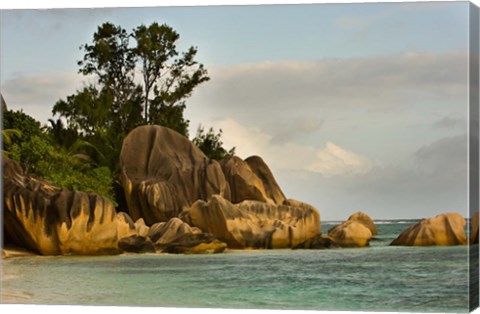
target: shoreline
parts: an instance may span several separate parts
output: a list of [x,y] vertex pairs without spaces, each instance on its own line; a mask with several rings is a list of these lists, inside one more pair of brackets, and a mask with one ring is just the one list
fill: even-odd
[[1,260],[13,258],[18,257],[35,256],[39,255],[32,252],[22,248],[14,247],[2,247]]

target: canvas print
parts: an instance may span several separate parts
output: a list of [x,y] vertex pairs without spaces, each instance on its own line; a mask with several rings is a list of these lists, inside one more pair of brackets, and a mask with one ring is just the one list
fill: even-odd
[[0,297],[1,304],[66,304],[197,308],[412,312],[468,312],[478,307],[478,202],[479,38],[478,7],[468,2],[393,3],[214,6],[24,10],[0,11],[2,123],[2,245]]

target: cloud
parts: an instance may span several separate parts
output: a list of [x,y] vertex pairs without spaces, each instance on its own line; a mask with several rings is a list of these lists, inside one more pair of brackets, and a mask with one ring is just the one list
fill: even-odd
[[272,141],[274,137],[258,128],[252,127],[246,127],[233,119],[229,118],[218,121],[214,126],[224,131],[222,138],[225,147],[229,148],[235,146],[237,155],[242,158],[246,158],[253,155],[259,155],[266,161],[269,166],[277,172],[301,168],[305,168],[309,164],[313,163],[315,159],[315,147],[308,145],[302,145],[294,142],[276,143]]
[[275,135],[272,139],[272,143],[279,143],[298,140],[307,136],[315,133],[319,131],[322,127],[325,121],[326,120],[313,116],[298,116],[293,118],[283,119],[279,119],[273,123],[269,125],[264,125],[263,129],[268,132],[271,132]]
[[254,109],[259,107],[285,110],[303,108],[338,106],[347,109],[363,105],[366,109],[405,106],[426,97],[430,100],[440,100],[465,95],[467,79],[465,74],[468,68],[467,55],[463,52],[451,52],[449,53],[409,53],[373,58],[327,59],[316,61],[300,61],[266,62],[224,67],[211,67],[210,73],[212,80],[198,92],[197,97],[208,97],[217,101],[211,105],[220,108],[225,106]]
[[48,119],[52,117],[51,111],[55,103],[60,99],[64,99],[69,95],[74,94],[76,90],[81,88],[88,80],[78,74],[72,73],[51,73],[43,75],[29,76],[18,74],[12,78],[2,82],[2,93],[9,109],[16,110],[22,109],[28,114],[34,117],[42,123],[46,123]]
[[[467,101],[467,77],[468,61],[467,54],[463,52],[449,52],[447,53],[407,53],[374,58],[328,59],[313,61],[296,61],[266,62],[228,66],[208,66],[211,80],[198,88],[187,102],[187,114],[194,128],[201,122],[232,117],[244,125],[257,127],[273,136],[276,142],[289,141],[302,136],[319,135],[319,130],[341,124],[331,122],[347,118],[341,123],[352,125],[367,123],[368,119],[379,118],[376,114],[382,114],[392,119],[393,123],[417,120],[421,123],[432,123],[435,116],[432,112],[446,116]],[[302,131],[301,120],[310,133]],[[306,123],[309,118],[312,122]]]
[[467,147],[468,139],[467,134],[440,139],[430,144],[422,146],[421,148],[416,151],[413,157],[417,168],[417,171],[428,176],[434,176],[443,179],[440,181],[448,183],[451,180],[456,178],[460,174],[464,174],[466,179],[466,175],[468,171],[468,145]]
[[349,176],[356,175],[361,175],[370,171],[375,164],[365,157],[354,153],[338,146],[332,143],[328,142],[324,148],[318,150],[316,154],[316,160],[307,168],[308,170],[322,174],[327,177],[338,175],[345,175]]
[[355,153],[330,142],[326,143],[323,147],[317,148],[312,145],[301,144],[294,142],[287,142],[279,143],[274,141],[274,137],[264,132],[257,128],[249,128],[244,126],[232,119],[226,119],[221,121],[216,125],[224,131],[223,141],[227,149],[235,145],[237,154],[243,158],[253,155],[260,155],[270,166],[277,173],[284,171],[300,170],[317,173],[326,177],[339,176],[352,176],[365,174],[373,168],[375,164],[362,155]]
[[354,176],[337,176],[327,177],[312,172],[296,171],[279,173],[277,178],[287,195],[307,201],[315,205],[320,211],[324,219],[344,219],[354,211],[361,210],[375,218],[415,218],[430,217],[443,212],[456,212],[466,215],[468,203],[468,176],[467,147],[468,138],[466,134],[442,138],[420,147],[406,159],[396,164],[389,164],[381,167],[374,164],[368,172]]
[[448,116],[446,116],[441,119],[433,123],[435,128],[446,129],[462,128],[466,128],[467,124],[465,119],[464,118],[460,118]]

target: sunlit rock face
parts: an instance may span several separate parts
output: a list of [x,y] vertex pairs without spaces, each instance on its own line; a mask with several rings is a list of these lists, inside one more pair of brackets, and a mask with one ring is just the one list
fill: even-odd
[[358,222],[362,224],[370,230],[373,236],[377,235],[378,233],[377,229],[371,217],[364,213],[359,211],[351,215],[347,220],[350,221],[354,221]]
[[174,241],[166,245],[161,251],[165,253],[182,254],[211,254],[220,253],[224,252],[227,247],[227,244],[219,240],[211,234],[203,233],[197,234],[185,234],[178,238]]
[[166,222],[157,223],[151,226],[148,236],[155,244],[157,252],[184,254],[197,254],[220,253],[224,251],[227,247],[226,243],[220,241],[212,234],[203,233],[199,228],[192,227],[180,219],[175,217]]
[[218,195],[214,195],[208,203],[200,199],[184,212],[181,218],[192,226],[198,227],[204,232],[213,234],[232,248],[291,248],[318,234],[320,229],[320,219],[318,211],[310,205],[295,201],[291,201],[296,205],[278,205],[256,201],[244,201],[235,205]]
[[15,244],[43,255],[74,254],[88,255],[107,254],[118,254],[118,239],[136,233],[135,226],[130,223],[130,218],[123,214],[117,214],[110,200],[98,195],[62,189],[49,182],[28,176],[17,163],[3,156],[2,164],[3,168],[4,220],[4,231],[7,238]]
[[465,219],[460,214],[454,213],[445,213],[429,219],[423,219],[419,222],[413,225],[401,233],[390,245],[409,246],[425,246],[458,245],[463,245],[467,243],[466,235],[464,230],[466,223]]
[[473,244],[478,244],[479,242],[479,213],[480,212],[476,211],[471,218],[470,225],[470,243]]
[[328,231],[328,236],[334,239],[335,243],[342,247],[363,247],[368,246],[372,236],[377,234],[377,230],[374,224],[372,219],[366,214],[362,212],[357,212],[349,217],[346,221],[337,226],[334,227]]
[[185,137],[178,133],[165,127],[149,125],[139,127],[130,132],[124,140],[120,156],[121,180],[125,192],[129,213],[134,220],[143,218],[148,226],[158,222],[165,222],[179,214],[184,207],[188,207],[197,200],[209,200],[213,194],[218,194],[230,199],[230,191],[219,163],[209,159],[194,145]]

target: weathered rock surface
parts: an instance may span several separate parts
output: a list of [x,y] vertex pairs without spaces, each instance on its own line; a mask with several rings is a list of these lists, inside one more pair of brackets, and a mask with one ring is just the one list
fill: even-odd
[[319,235],[313,237],[301,243],[294,247],[292,248],[295,249],[324,249],[339,248],[340,246],[336,243],[334,239],[328,236],[323,235],[319,234]]
[[245,200],[253,200],[275,204],[281,204],[285,201],[285,197],[268,167],[260,157],[254,156],[248,158],[244,161],[238,157],[234,156],[223,160],[221,164],[224,175],[230,187],[231,199],[232,203],[239,203]]
[[334,227],[328,231],[328,235],[341,247],[363,247],[368,246],[371,239],[374,234],[377,234],[377,230],[374,224],[372,219],[366,214],[361,212],[357,212],[349,217],[347,221],[344,222],[339,225]]
[[130,236],[123,238],[119,240],[118,245],[119,249],[124,252],[141,253],[152,253],[156,252],[155,246],[153,242],[147,237],[142,236],[135,234]]
[[218,240],[216,237],[210,234],[203,233],[199,234],[191,234],[185,234],[178,238],[173,242],[170,243],[163,248],[162,252],[166,253],[183,254],[206,254],[221,253],[227,248],[227,244]]
[[230,191],[219,163],[208,159],[202,152],[185,137],[174,131],[165,127],[150,125],[139,127],[130,132],[124,140],[120,156],[121,180],[124,189],[130,216],[135,220],[143,218],[148,225],[152,225],[158,222],[165,222],[179,214],[184,207],[188,207],[197,200],[209,200],[213,194],[218,194],[230,199]]
[[470,231],[471,232],[470,237],[470,243],[473,244],[478,244],[479,242],[479,213],[477,210],[471,218],[470,225],[471,228]]
[[363,247],[368,246],[372,236],[371,230],[361,223],[354,221],[346,221],[339,225],[329,231],[328,235],[333,238],[336,243],[342,247]]
[[190,225],[197,227],[206,233],[214,234],[219,240],[228,244],[232,248],[291,248],[318,234],[320,230],[320,220],[318,211],[312,206],[296,201],[290,201],[296,206],[278,205],[256,201],[244,201],[238,204],[233,204],[219,195],[214,195],[208,203],[202,200],[196,202],[182,214],[181,218]]
[[372,219],[366,214],[362,212],[356,212],[347,219],[349,221],[356,221],[362,224],[370,230],[373,236],[377,235],[378,233],[377,229]]
[[149,234],[149,229],[151,229],[147,226],[142,218],[139,218],[134,224],[136,230],[138,235],[145,237]]
[[267,165],[260,156],[251,156],[244,160],[250,167],[250,168],[262,182],[267,196],[274,201],[275,204],[283,204],[287,200],[285,196],[280,187],[276,181],[271,171]]
[[168,222],[160,223],[153,225],[149,234],[150,239],[155,243],[157,247],[162,247],[170,243],[175,242],[179,238],[187,234],[194,234],[203,233],[197,228],[193,228],[189,225],[178,218],[171,218]]
[[111,202],[106,198],[93,194],[62,189],[46,181],[33,178],[25,174],[19,165],[4,155],[1,163],[3,167],[4,225],[5,237],[13,244],[43,255],[74,254],[90,255],[118,253],[118,239],[136,233],[135,227],[128,216],[123,214],[117,214]]
[[425,246],[448,245],[463,245],[467,243],[465,231],[464,230],[466,223],[465,219],[460,214],[454,213],[448,213],[444,214],[441,214],[435,217],[427,219],[423,219],[419,222],[413,225],[401,233],[390,245],[411,246]]
[[133,235],[138,233],[137,227],[129,215],[123,212],[120,212],[116,214],[117,226],[117,238],[119,239]]

